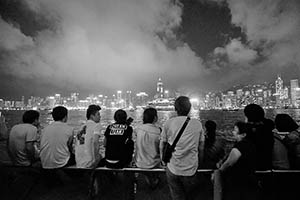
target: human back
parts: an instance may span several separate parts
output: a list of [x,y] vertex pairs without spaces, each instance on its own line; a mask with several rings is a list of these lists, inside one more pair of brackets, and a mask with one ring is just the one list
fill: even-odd
[[85,167],[92,167],[97,166],[98,162],[99,162],[101,157],[99,151],[99,139],[101,130],[100,121],[100,113],[101,107],[97,105],[90,105],[87,110],[87,115],[86,113],[87,121],[76,136],[75,153],[76,162],[76,166],[84,168]]
[[9,141],[9,150],[12,160],[15,165],[28,166],[32,164],[36,159],[35,157],[36,151],[35,146],[34,146],[37,141],[37,127],[39,123],[39,114],[38,112],[33,110],[29,110],[24,113],[22,119],[23,123],[15,125],[11,130],[10,132]]
[[66,124],[67,120],[67,109],[61,106],[59,106],[54,108],[52,114],[54,122],[47,126],[43,131],[41,135],[40,155],[43,168],[49,169],[56,168],[60,168],[66,166],[69,161],[71,157],[71,144],[73,137],[73,128]]
[[137,167],[144,168],[150,168],[157,167],[160,165],[159,142],[161,129],[154,124],[157,120],[157,113],[156,109],[152,108],[148,108],[144,110],[143,119],[143,124],[139,125],[134,131],[136,135],[136,146],[135,163]]

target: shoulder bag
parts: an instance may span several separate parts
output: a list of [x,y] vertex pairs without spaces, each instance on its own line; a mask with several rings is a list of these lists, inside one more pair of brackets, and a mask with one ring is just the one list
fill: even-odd
[[188,116],[185,122],[177,135],[172,145],[171,145],[167,142],[165,142],[163,150],[162,161],[165,163],[169,163],[172,156],[172,154],[175,150],[175,147],[178,141],[187,125],[190,119]]

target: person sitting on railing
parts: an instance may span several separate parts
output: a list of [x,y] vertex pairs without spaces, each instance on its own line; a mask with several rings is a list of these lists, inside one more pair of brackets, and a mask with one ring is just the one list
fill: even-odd
[[221,172],[223,180],[224,192],[224,200],[253,200],[257,199],[258,184],[255,176],[256,148],[254,141],[253,135],[247,123],[241,122],[237,122],[234,126],[233,134],[237,141],[225,162],[221,165],[219,169]]
[[100,161],[99,166],[105,166],[111,168],[122,168],[129,165],[132,160],[133,151],[134,147],[134,143],[132,140],[132,135],[133,129],[130,125],[127,120],[127,114],[124,110],[120,109],[115,112],[114,117],[115,123],[108,126],[104,134],[105,138],[104,140],[105,152],[105,158]]
[[216,168],[216,164],[223,158],[225,154],[224,150],[225,146],[225,141],[221,139],[216,139],[216,132],[217,124],[213,121],[208,119],[205,123],[205,136],[204,154],[203,165],[201,165],[201,168],[210,169],[214,169]]
[[11,158],[10,157],[8,153],[8,140],[9,136],[8,133],[8,129],[6,125],[6,121],[4,115],[3,116],[0,110],[0,164],[5,164],[9,165],[12,164]]
[[73,153],[73,128],[67,125],[68,115],[68,109],[62,106],[58,106],[53,108],[52,115],[54,122],[47,126],[43,131],[41,135],[40,154],[41,159],[42,163],[42,167],[45,169],[55,169],[73,165],[75,165],[75,156]]
[[38,155],[36,146],[37,138],[37,133],[38,129],[37,128],[39,125],[39,117],[40,115],[38,111],[32,110],[27,110],[23,115],[22,119],[23,123],[13,126],[10,132],[9,139],[9,152],[14,165],[25,166],[29,166],[31,165],[39,159],[35,156]]
[[273,133],[273,126],[268,119],[265,118],[265,113],[262,107],[256,104],[248,104],[244,109],[244,113],[246,118],[246,122],[251,126],[252,133],[254,138],[254,142],[257,149],[256,154],[256,170],[270,170],[272,167],[272,162],[273,146],[274,142]]
[[86,113],[87,122],[82,126],[80,131],[77,133],[76,138],[75,150],[76,166],[80,168],[96,167],[98,164],[101,158],[99,151],[100,145],[99,140],[101,131],[100,122],[101,116],[100,118],[100,113],[101,107],[97,105],[90,105],[87,110]]
[[[156,108],[145,108],[143,115],[143,123],[135,128],[134,131],[136,138],[135,159],[135,163],[137,167],[146,169],[157,168],[161,167],[160,164],[161,162],[159,150],[159,144],[160,138],[161,128],[155,125],[158,119],[157,112]],[[159,181],[157,174],[153,174],[147,173],[145,176],[146,180],[150,187],[154,188],[158,185]]]
[[286,132],[284,133],[278,131],[275,127],[275,123],[271,120],[274,125],[273,124],[274,129],[273,130],[274,144],[273,148],[272,165],[272,169],[286,170],[290,169],[290,164],[288,156],[288,151],[286,145],[283,140],[286,134]]
[[299,125],[287,114],[277,114],[275,118],[275,125],[278,132],[282,137],[283,144],[286,146],[288,152],[288,156],[291,170],[292,169],[300,169],[300,138]]

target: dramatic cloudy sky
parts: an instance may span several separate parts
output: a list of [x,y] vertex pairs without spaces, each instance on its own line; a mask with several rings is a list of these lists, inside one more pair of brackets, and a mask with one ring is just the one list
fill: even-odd
[[154,92],[157,78],[161,76],[169,89],[189,92],[226,89],[236,84],[257,83],[274,80],[278,73],[286,80],[300,77],[300,0],[137,0],[0,0],[0,98],[36,95],[43,96],[57,92],[64,94],[75,91],[85,94],[131,89],[138,91]]

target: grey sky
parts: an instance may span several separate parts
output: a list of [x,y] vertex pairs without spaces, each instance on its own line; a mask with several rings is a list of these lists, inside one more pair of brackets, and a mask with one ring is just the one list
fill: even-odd
[[171,89],[176,89],[188,91],[202,91],[210,89],[225,89],[236,83],[271,81],[279,72],[287,78],[299,78],[300,48],[300,3],[296,0],[229,0],[225,1],[191,0],[178,1],[162,0],[63,0],[27,0],[15,1],[1,0],[2,8],[0,12],[0,57],[1,85],[9,86],[0,89],[0,96],[37,95],[51,94],[55,91],[61,93],[75,91],[86,93],[133,89],[139,91],[153,92],[157,78],[162,77],[166,85]]

